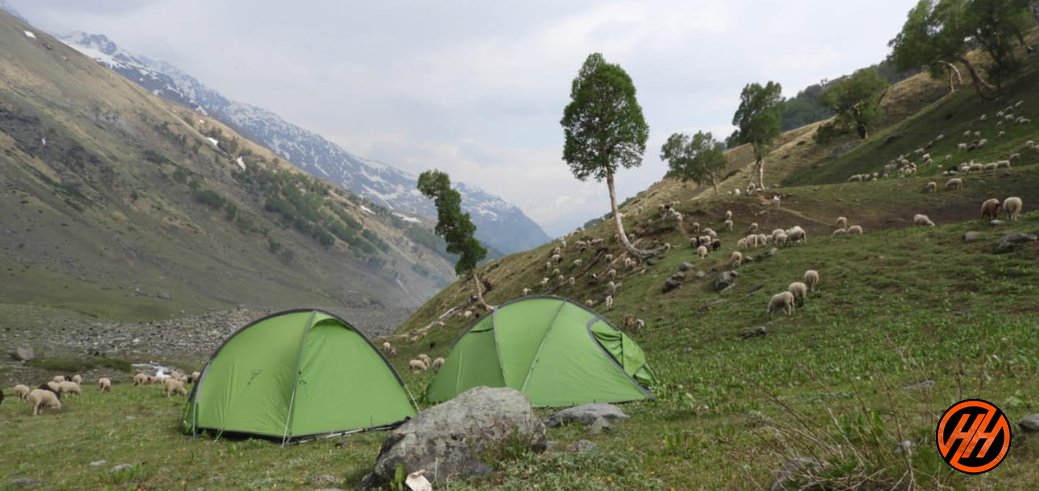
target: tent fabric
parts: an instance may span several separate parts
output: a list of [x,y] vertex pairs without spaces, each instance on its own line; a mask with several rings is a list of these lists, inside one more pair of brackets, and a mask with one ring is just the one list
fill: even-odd
[[274,314],[247,325],[231,336],[214,352],[189,396],[184,418],[185,429],[195,434],[204,429],[279,438],[284,442],[296,438],[389,426],[415,416],[415,407],[399,375],[365,336],[346,322],[332,314],[318,310],[292,310]]
[[459,337],[439,371],[427,386],[424,396],[428,402],[443,402],[475,386],[511,387],[524,392],[535,407],[556,407],[595,402],[621,402],[651,399],[653,394],[646,388],[655,382],[642,348],[595,312],[562,298],[547,296],[527,296],[498,307],[492,314],[479,319]]

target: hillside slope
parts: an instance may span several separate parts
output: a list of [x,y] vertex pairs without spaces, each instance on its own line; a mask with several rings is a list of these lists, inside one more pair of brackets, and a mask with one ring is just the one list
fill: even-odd
[[[1031,58],[1025,71],[1000,100],[980,102],[965,88],[949,97],[921,78],[910,79],[891,90],[905,94],[874,140],[846,143],[839,153],[811,141],[814,124],[785,134],[769,178],[792,183],[760,194],[718,196],[666,179],[624,204],[625,226],[645,248],[667,242],[677,247],[664,257],[630,270],[623,268],[623,248],[616,243],[610,223],[597,224],[569,238],[562,263],[545,266],[556,243],[494,261],[479,271],[494,287],[485,297],[493,305],[520,296],[524,288],[590,303],[619,327],[628,316],[645,320],[647,328],[629,333],[644,349],[660,381],[656,401],[624,406],[633,421],[594,441],[601,446],[595,458],[528,457],[501,467],[499,476],[509,487],[549,486],[563,477],[596,486],[622,482],[625,488],[767,488],[784,462],[806,455],[824,462],[828,488],[886,489],[910,482],[923,488],[976,488],[979,483],[946,467],[934,450],[934,430],[939,414],[956,401],[973,396],[998,403],[1013,421],[1039,410],[1036,327],[1039,302],[1039,243],[1028,240],[1007,254],[994,253],[1000,239],[1009,232],[1039,234],[1039,167],[1039,149],[1026,145],[1039,140],[1039,123],[1008,125],[1000,137],[993,122],[978,120],[1023,99],[1015,114],[1036,120],[1037,59]],[[443,357],[466,322],[448,312],[473,309],[467,284],[458,281],[425,304],[398,332],[399,364],[420,352]],[[807,245],[743,250],[746,259],[732,288],[717,292],[714,281],[753,222],[762,233],[799,224],[808,231]],[[940,161],[910,178],[891,177],[864,183],[844,183],[849,174],[882,169],[893,156],[914,151],[942,132],[948,137],[934,150]],[[1031,486],[1039,477],[1033,465],[1039,449],[1028,442],[1011,450],[1008,460],[986,477],[985,486],[1010,489]],[[1012,153],[1021,154],[1011,170],[962,174],[964,190],[923,192],[934,174],[971,159],[984,163]],[[817,269],[823,278],[819,288],[792,317],[766,315],[768,300],[809,269]],[[1022,220],[993,225],[978,219],[983,199],[1023,197],[1026,214]],[[718,230],[723,248],[701,260],[687,243],[693,222]],[[980,151],[945,154],[967,128],[987,135],[990,144]],[[837,215],[865,228],[864,236],[831,236]],[[613,310],[606,310],[603,301],[610,290],[600,279],[610,268],[618,271]],[[631,463],[626,472],[603,477],[596,463],[613,459]],[[656,213],[656,205],[676,201],[684,225]],[[607,251],[577,249],[576,240],[603,239]],[[677,290],[663,291],[682,263],[689,263]],[[939,227],[913,227],[913,215],[926,213]],[[734,212],[734,232],[722,229],[725,210]],[[894,451],[906,439],[914,449],[910,459]],[[742,169],[739,149],[730,155],[730,171]],[[420,392],[429,375],[408,377]],[[554,437],[576,441],[581,433],[561,431]],[[747,184],[745,178],[726,183],[727,190]],[[556,274],[577,279],[574,287],[559,281]],[[432,329],[413,343],[409,340],[429,325]],[[972,242],[963,241],[967,231],[979,232]],[[781,196],[781,207],[770,204],[773,195]],[[605,261],[605,253],[617,255],[612,265]],[[442,316],[445,326],[430,324]]]
[[[152,93],[171,101],[202,112],[227,124],[246,137],[265,146],[280,156],[314,176],[329,180],[394,212],[422,216],[428,221],[436,215],[432,202],[416,190],[417,177],[386,164],[357,156],[319,135],[284,120],[276,114],[262,108],[228,99],[172,65],[161,61],[154,61],[123,49],[101,34],[74,33],[61,37],[62,41]],[[463,194],[463,209],[471,214],[477,227],[477,238],[495,250],[507,253],[522,251],[546,243],[550,238],[517,207],[496,196],[460,182],[457,189]]]
[[414,306],[436,291],[453,273],[439,242],[425,226],[408,223],[381,208],[310,177],[279,161],[269,152],[235,135],[230,129],[154,97],[45,34],[0,11],[0,187],[0,273],[2,302],[60,305],[94,315],[135,318],[164,316],[174,312],[247,303],[276,307],[293,305]]

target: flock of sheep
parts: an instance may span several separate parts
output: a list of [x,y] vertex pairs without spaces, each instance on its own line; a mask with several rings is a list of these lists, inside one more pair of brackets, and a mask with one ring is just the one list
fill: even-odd
[[[32,409],[33,415],[41,415],[45,409],[62,410],[62,397],[72,395],[83,395],[81,386],[83,379],[81,375],[77,374],[72,376],[59,375],[33,389],[23,384],[18,384],[13,387],[13,393],[19,399],[27,403]],[[196,382],[201,374],[197,371],[189,375],[175,371],[173,374],[164,376],[152,376],[141,373],[134,374],[133,385],[161,385],[167,397],[173,394],[187,396],[186,384]],[[96,384],[100,392],[105,393],[112,391],[112,382],[110,378],[100,377]],[[0,401],[4,400],[0,391]]]

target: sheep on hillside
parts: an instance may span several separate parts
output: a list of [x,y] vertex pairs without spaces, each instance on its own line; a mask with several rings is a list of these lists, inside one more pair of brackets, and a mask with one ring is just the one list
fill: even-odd
[[771,297],[767,310],[767,314],[770,315],[775,311],[780,309],[784,311],[786,315],[791,315],[794,313],[795,305],[795,296],[788,291],[784,291]]
[[810,291],[814,291],[819,282],[819,273],[815,270],[807,270],[803,276],[803,281],[807,286]]
[[806,297],[808,293],[808,288],[806,284],[802,282],[792,282],[788,287],[788,292],[794,296],[795,301],[798,306],[802,306]]
[[24,401],[30,392],[29,387],[23,384],[16,384],[13,388],[14,395],[20,399]]
[[727,210],[725,213],[725,220],[732,220],[733,216],[733,214],[731,210]]
[[102,392],[110,392],[112,384],[110,378],[101,377],[98,381],[98,389]]
[[42,415],[43,409],[50,408],[61,410],[61,403],[57,394],[53,391],[42,389],[34,389],[27,395],[26,400],[33,409],[33,415]]
[[932,192],[932,193],[937,191],[937,183],[933,181],[927,183],[925,187],[924,192]]
[[698,256],[702,259],[706,257],[708,254],[708,249],[706,246],[702,245],[697,248],[697,250]]
[[947,181],[945,185],[945,189],[950,190],[962,190],[964,186],[963,180],[960,178],[952,178]]
[[612,295],[607,295],[605,298],[605,305],[607,310],[612,310],[614,303],[614,299]]
[[993,220],[998,218],[1001,206],[1000,200],[995,198],[991,198],[984,201],[981,206],[981,217],[985,220]]
[[730,257],[730,261],[731,267],[735,268],[739,268],[742,264],[743,256],[739,251],[733,251]]
[[71,381],[65,381],[58,384],[58,393],[62,395],[66,394],[70,394],[81,395],[82,391],[80,386],[78,383]]
[[748,229],[748,233],[756,233],[759,227],[757,222],[752,222],[749,227]]
[[863,230],[861,226],[859,225],[855,225],[848,227],[847,231],[848,233],[849,234],[854,234],[861,235],[863,234]]
[[787,240],[788,243],[800,243],[807,244],[807,236],[806,231],[799,226],[795,225],[793,228],[786,230]]
[[834,230],[831,235],[834,236],[846,235],[847,233],[847,229],[843,228],[839,228],[835,230]]
[[734,222],[730,219],[731,220],[726,220],[724,223],[726,230],[731,232],[732,231],[734,226]]
[[847,226],[847,218],[843,216],[840,216],[836,219],[835,224],[837,228],[846,228]]
[[1017,197],[1008,197],[1003,204],[1003,209],[1005,210],[1008,220],[1017,220],[1023,208],[1023,202],[1021,198]]
[[163,381],[164,396],[168,397],[171,395],[176,395],[187,396],[188,394],[186,389],[181,381],[173,378],[168,378]]
[[413,359],[409,361],[409,368],[413,371],[425,371],[429,369],[425,362],[419,359]]
[[433,360],[432,367],[430,367],[434,370],[438,370],[444,365],[445,361],[446,360],[442,357],[437,357],[437,358]]
[[929,218],[927,215],[921,214],[915,214],[913,220],[915,225],[920,226],[925,226],[934,227],[935,225]]
[[133,385],[135,386],[149,384],[149,376],[142,373],[138,373],[133,376]]
[[78,384],[82,384],[82,377],[78,374],[74,374],[71,380],[72,381]]
[[530,294],[531,290],[530,288],[526,287],[522,289],[522,292],[523,296],[526,296]]

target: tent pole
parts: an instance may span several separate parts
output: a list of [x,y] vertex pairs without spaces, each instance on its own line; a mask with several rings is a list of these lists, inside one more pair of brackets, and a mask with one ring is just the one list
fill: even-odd
[[301,336],[300,345],[297,356],[297,361],[294,372],[293,377],[292,393],[290,399],[286,417],[286,421],[285,428],[283,433],[282,446],[286,445],[289,439],[289,433],[291,426],[292,419],[294,411],[294,407],[300,372],[300,366],[306,338],[313,325],[317,312],[313,309]]

